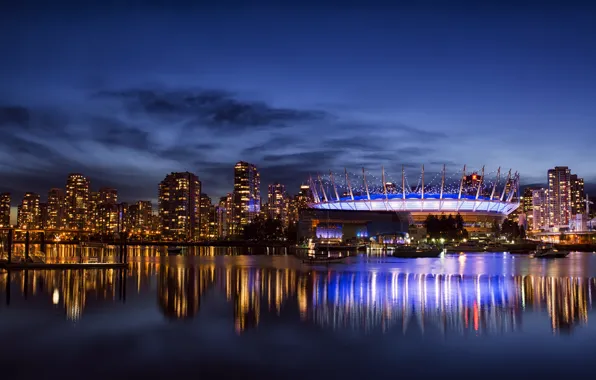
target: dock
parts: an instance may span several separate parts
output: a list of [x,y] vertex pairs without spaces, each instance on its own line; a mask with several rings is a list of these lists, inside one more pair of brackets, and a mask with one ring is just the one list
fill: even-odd
[[0,269],[20,270],[31,269],[46,269],[50,270],[61,269],[120,269],[128,267],[126,263],[53,263],[31,262],[0,262]]

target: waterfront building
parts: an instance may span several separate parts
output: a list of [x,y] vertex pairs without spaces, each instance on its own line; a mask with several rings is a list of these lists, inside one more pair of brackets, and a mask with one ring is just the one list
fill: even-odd
[[200,230],[200,203],[201,183],[195,174],[188,172],[174,172],[167,175],[163,181],[159,184],[159,204],[158,204],[162,236],[166,239],[174,240],[178,239],[183,240],[195,240],[199,238]]
[[398,190],[396,184],[392,182],[387,182],[385,183],[385,187],[386,189],[388,194],[396,194]]
[[67,215],[67,227],[70,229],[84,230],[89,228],[88,222],[90,218],[89,212],[90,182],[86,177],[79,173],[71,173],[68,177],[66,185],[66,192],[65,199]]
[[10,219],[11,213],[11,193],[0,193],[0,227],[10,227],[11,223]]
[[[374,211],[395,212],[408,212],[412,225],[422,228],[429,215],[455,217],[458,213],[463,219],[464,227],[471,236],[485,236],[491,233],[494,224],[500,224],[519,207],[520,198],[519,189],[520,175],[509,171],[504,181],[499,168],[494,176],[483,168],[480,174],[459,174],[455,176],[448,176],[445,166],[439,176],[440,180],[433,183],[433,178],[425,178],[424,168],[420,173],[419,185],[415,187],[408,183],[404,170],[402,170],[399,192],[392,194],[387,193],[384,188],[385,183],[372,176],[367,177],[364,173],[352,181],[335,181],[329,176],[318,176],[309,183],[314,199],[308,204],[309,208],[321,210],[340,210],[365,213]],[[382,174],[381,179],[385,177],[385,170],[381,168]]]
[[287,193],[285,185],[279,183],[275,183],[268,186],[268,216],[274,219],[278,219],[282,222],[283,226],[287,227],[289,223],[288,211],[289,207],[289,202]]
[[18,227],[24,229],[37,229],[41,228],[41,219],[40,198],[39,194],[28,192],[25,194],[21,203],[18,207],[17,222]]
[[211,198],[207,194],[201,193],[200,198],[200,216],[199,220],[200,226],[200,240],[208,240],[212,238],[210,231],[210,222],[213,217],[211,216],[213,207],[212,205]]
[[548,170],[548,188],[549,220],[549,225],[555,229],[568,228],[570,222],[572,209],[571,194],[571,174],[569,168],[565,166],[559,166],[552,169]]
[[43,202],[39,204],[40,211],[39,224],[40,228],[44,229],[48,228],[49,217],[48,210],[48,203]]
[[226,196],[220,198],[218,203],[215,207],[215,234],[217,239],[223,239],[227,238],[229,232],[228,225],[229,216],[228,215],[228,198],[231,202],[231,193]]
[[102,187],[99,191],[97,200],[98,204],[116,204],[118,200],[117,190],[113,188],[106,187]]
[[261,199],[260,194],[260,175],[255,165],[241,161],[235,165],[234,172],[233,213],[233,221],[231,227],[231,235],[237,236],[241,234],[245,225],[251,222],[260,212]]
[[63,190],[59,188],[53,188],[48,192],[47,203],[47,210],[48,214],[47,223],[47,228],[52,229],[63,229],[66,225],[66,220],[65,199]]
[[115,203],[99,203],[96,207],[95,212],[94,219],[94,223],[93,232],[106,235],[112,234],[118,232],[119,222],[119,206]]
[[584,214],[586,209],[585,205],[584,178],[579,178],[576,174],[572,174],[570,178],[571,194],[571,214],[574,215]]
[[289,206],[289,222],[293,224],[298,222],[300,214],[300,211],[308,208],[310,202],[313,202],[313,198],[311,189],[309,185],[301,185],[298,193],[292,199]]
[[534,225],[533,222],[534,213],[533,200],[533,191],[540,189],[537,187],[526,187],[522,195],[520,202],[521,213],[525,215],[525,221],[526,225],[525,226],[526,230],[532,230]]
[[531,226],[533,231],[538,231],[547,229],[549,225],[549,214],[548,209],[549,205],[548,200],[548,190],[544,189],[537,189],[532,191],[532,222]]
[[138,215],[136,219],[136,223],[134,224],[135,228],[139,229],[141,232],[145,233],[152,230],[153,216],[153,209],[151,201],[138,201],[136,204],[138,212]]

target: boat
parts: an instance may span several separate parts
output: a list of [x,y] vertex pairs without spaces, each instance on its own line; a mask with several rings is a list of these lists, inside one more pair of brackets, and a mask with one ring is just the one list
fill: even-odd
[[484,247],[482,247],[479,243],[471,241],[473,242],[464,242],[457,245],[453,247],[448,248],[447,251],[451,253],[470,252],[480,252],[484,251]]
[[499,243],[491,242],[484,247],[484,251],[487,252],[509,252],[509,249],[503,244]]
[[172,247],[168,247],[167,250],[168,255],[177,255],[182,254],[183,248],[184,247],[176,247],[170,246]]
[[315,246],[315,250],[320,251],[327,252],[331,251],[338,252],[351,252],[356,251],[357,246],[349,245],[330,244],[316,243]]
[[559,250],[557,249],[553,246],[545,245],[547,246],[542,246],[535,250],[532,255],[535,258],[564,258],[568,256],[570,252],[568,251]]
[[350,256],[322,256],[318,255],[316,256],[309,256],[303,259],[302,261],[303,263],[312,264],[324,264],[337,263],[342,261],[348,257]]
[[425,245],[421,245],[417,246],[400,246],[396,247],[391,255],[392,257],[403,258],[431,258],[440,256],[443,250],[439,248],[434,247]]

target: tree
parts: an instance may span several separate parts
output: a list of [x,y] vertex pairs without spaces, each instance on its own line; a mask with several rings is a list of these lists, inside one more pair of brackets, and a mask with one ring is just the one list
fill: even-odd
[[243,235],[245,240],[255,240],[268,241],[283,240],[285,236],[284,233],[283,225],[279,219],[265,218],[259,215],[252,220],[249,224],[244,227]]

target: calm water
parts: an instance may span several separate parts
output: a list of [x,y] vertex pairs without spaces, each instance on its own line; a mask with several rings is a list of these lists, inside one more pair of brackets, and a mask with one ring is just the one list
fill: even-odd
[[420,378],[456,375],[460,378],[497,377],[516,378],[594,376],[596,364],[592,357],[596,349],[596,253],[574,253],[565,259],[548,261],[504,254],[449,255],[434,259],[401,260],[377,256],[351,258],[345,263],[310,268],[291,256],[242,256],[220,255],[239,253],[217,249],[199,249],[194,252],[205,256],[187,257],[155,257],[155,249],[131,251],[129,270],[91,270],[0,272],[0,359],[2,378],[106,379],[190,377],[205,378],[273,376],[287,378],[367,378],[373,376]]

